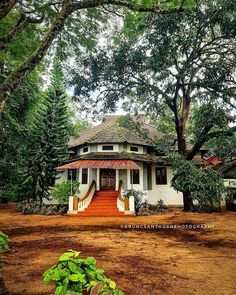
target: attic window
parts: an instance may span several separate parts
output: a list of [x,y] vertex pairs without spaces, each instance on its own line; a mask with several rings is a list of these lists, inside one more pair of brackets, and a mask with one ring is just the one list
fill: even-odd
[[110,150],[108,151],[113,150],[113,145],[105,145],[107,146],[102,146],[102,150],[106,151],[108,150]]
[[130,146],[130,151],[137,152],[139,151],[139,148],[136,146]]
[[84,147],[83,149],[83,153],[89,152],[88,151],[88,147]]

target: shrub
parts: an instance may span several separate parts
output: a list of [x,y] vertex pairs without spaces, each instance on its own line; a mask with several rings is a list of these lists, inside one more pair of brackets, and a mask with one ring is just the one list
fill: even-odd
[[134,196],[135,200],[135,210],[137,214],[138,212],[142,206],[143,201],[143,197],[145,194],[143,191],[139,190],[130,189],[125,191],[122,194],[124,198],[129,198],[130,196]]
[[24,201],[20,203],[19,202],[18,209],[19,211],[24,214],[32,214],[51,215],[55,215],[60,214],[62,215],[66,213],[68,208],[67,209],[67,205],[60,205],[62,204],[54,205],[40,205],[34,202],[30,202]]
[[[101,294],[107,292],[106,294],[119,295],[124,295],[124,293],[116,288],[116,283],[110,279],[106,278],[104,275],[104,270],[96,268],[96,259],[93,257],[83,258],[79,257],[80,252],[70,250],[66,252],[59,257],[59,262],[55,265],[43,273],[43,283],[48,284],[53,281],[57,282],[56,283],[55,295],[72,294],[86,294],[96,285],[100,282],[103,284],[99,288],[99,293],[93,293],[96,294]],[[70,293],[72,292],[78,292],[76,293]]]
[[10,240],[8,236],[1,231],[0,232],[0,252],[7,250],[9,250],[11,241]]
[[[71,194],[71,182],[69,181],[64,181],[54,186],[54,187],[51,192],[51,196],[61,204],[68,203],[68,199]],[[72,192],[73,196],[78,190],[79,186],[79,182],[77,181],[73,181],[72,184]]]

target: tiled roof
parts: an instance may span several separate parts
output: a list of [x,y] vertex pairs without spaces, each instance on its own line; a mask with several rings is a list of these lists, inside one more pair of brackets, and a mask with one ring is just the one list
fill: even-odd
[[[86,144],[105,143],[126,143],[149,146],[153,145],[146,141],[130,130],[120,126],[116,122],[118,116],[114,116],[114,119],[111,118],[103,123],[82,133],[78,138],[71,139],[69,143],[69,147],[73,147]],[[161,133],[154,127],[143,122],[143,128],[148,130],[151,139],[156,139],[161,137]]]
[[92,159],[97,160],[109,160],[113,159],[122,160],[130,160],[143,162],[152,163],[164,163],[166,158],[154,156],[149,154],[140,154],[136,153],[126,152],[122,151],[124,152],[111,152],[113,153],[107,152],[108,153],[102,152],[94,152],[84,155],[79,156],[74,159],[73,160],[73,161],[81,159],[88,160]]

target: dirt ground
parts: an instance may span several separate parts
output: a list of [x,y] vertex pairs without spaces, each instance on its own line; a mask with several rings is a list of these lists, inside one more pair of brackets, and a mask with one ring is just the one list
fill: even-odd
[[[13,207],[0,209],[0,229],[10,236],[14,246],[11,251],[0,255],[0,262],[4,263],[1,271],[4,283],[10,294],[52,294],[54,289],[53,283],[45,287],[42,283],[42,272],[56,263],[59,255],[68,249],[80,250],[82,256],[94,256],[97,260],[97,265],[105,270],[106,275],[116,281],[118,287],[124,291],[126,295],[154,295],[165,294],[170,295],[174,294],[189,295],[236,295],[236,213],[231,212],[206,214],[184,213],[179,210],[174,210],[158,216],[138,217],[80,217],[57,216],[22,215]],[[188,229],[184,228],[166,228],[171,225],[203,224],[209,228]],[[146,225],[147,228],[125,228],[130,225]],[[163,225],[163,228],[151,229],[149,225]]]

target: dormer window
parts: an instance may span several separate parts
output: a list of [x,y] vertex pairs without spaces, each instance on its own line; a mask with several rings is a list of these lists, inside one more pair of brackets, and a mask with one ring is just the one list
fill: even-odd
[[139,152],[139,147],[137,146],[130,146],[130,151],[135,152]]
[[87,153],[88,151],[88,145],[87,147],[83,147],[82,151],[83,153]]
[[114,149],[113,145],[104,145],[103,147],[102,145],[102,150],[105,151],[112,151]]

